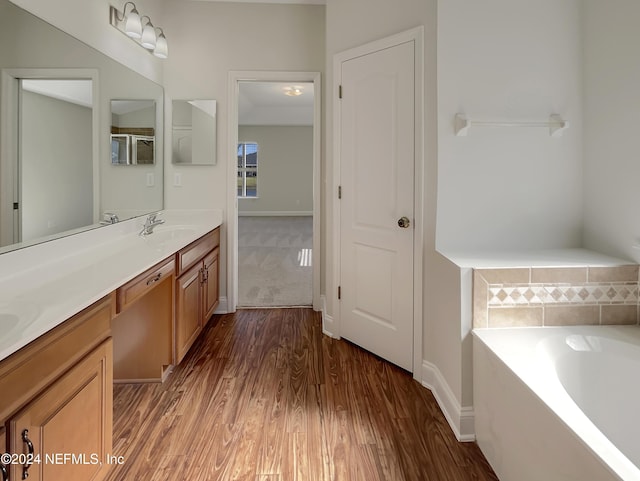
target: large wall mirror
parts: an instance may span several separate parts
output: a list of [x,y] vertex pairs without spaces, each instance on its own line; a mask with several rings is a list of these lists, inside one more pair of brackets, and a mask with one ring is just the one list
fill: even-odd
[[[0,253],[100,226],[105,213],[114,213],[122,220],[163,209],[163,90],[160,86],[6,0],[0,1]],[[112,162],[114,128],[122,131],[137,148],[128,157],[129,163]],[[135,168],[121,167],[135,164]]]
[[172,105],[172,163],[183,165],[216,165],[216,100],[173,100]]

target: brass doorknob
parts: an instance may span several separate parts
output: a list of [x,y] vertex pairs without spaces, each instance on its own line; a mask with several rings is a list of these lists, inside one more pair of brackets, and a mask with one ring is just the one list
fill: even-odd
[[398,221],[398,226],[402,228],[408,228],[410,225],[410,219],[405,216],[402,216]]

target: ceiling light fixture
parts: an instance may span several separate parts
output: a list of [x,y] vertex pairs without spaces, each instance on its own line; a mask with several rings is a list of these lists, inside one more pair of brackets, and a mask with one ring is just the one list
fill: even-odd
[[[168,48],[167,41],[162,28],[156,27],[152,24],[150,17],[145,15],[141,17],[134,3],[132,2],[125,2],[122,12],[110,5],[110,24],[117,29],[134,40],[146,49],[152,52],[156,56],[163,59],[168,57]],[[128,5],[132,7],[128,14],[126,13]],[[159,35],[156,34],[156,30],[160,31]]]
[[283,90],[284,94],[288,96],[299,96],[303,94],[303,87],[299,86],[287,86],[289,87],[284,87]]

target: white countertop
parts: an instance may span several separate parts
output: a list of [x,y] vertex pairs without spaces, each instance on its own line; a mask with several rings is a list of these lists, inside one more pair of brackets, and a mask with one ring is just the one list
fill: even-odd
[[146,237],[138,236],[146,217],[141,217],[0,255],[0,361],[127,282],[218,226],[222,224],[222,212],[218,210],[202,210],[180,211],[163,211],[159,218],[166,220],[164,224],[156,227],[154,233]]

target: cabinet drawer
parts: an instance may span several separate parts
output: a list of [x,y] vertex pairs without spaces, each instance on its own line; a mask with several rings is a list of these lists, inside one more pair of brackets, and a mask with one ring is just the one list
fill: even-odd
[[154,287],[155,285],[173,274],[175,269],[174,259],[170,257],[148,270],[138,276],[123,286],[117,289],[117,312],[119,313],[132,303]]
[[177,253],[177,276],[179,276],[200,260],[209,252],[219,245],[220,241],[220,229],[216,228]]

